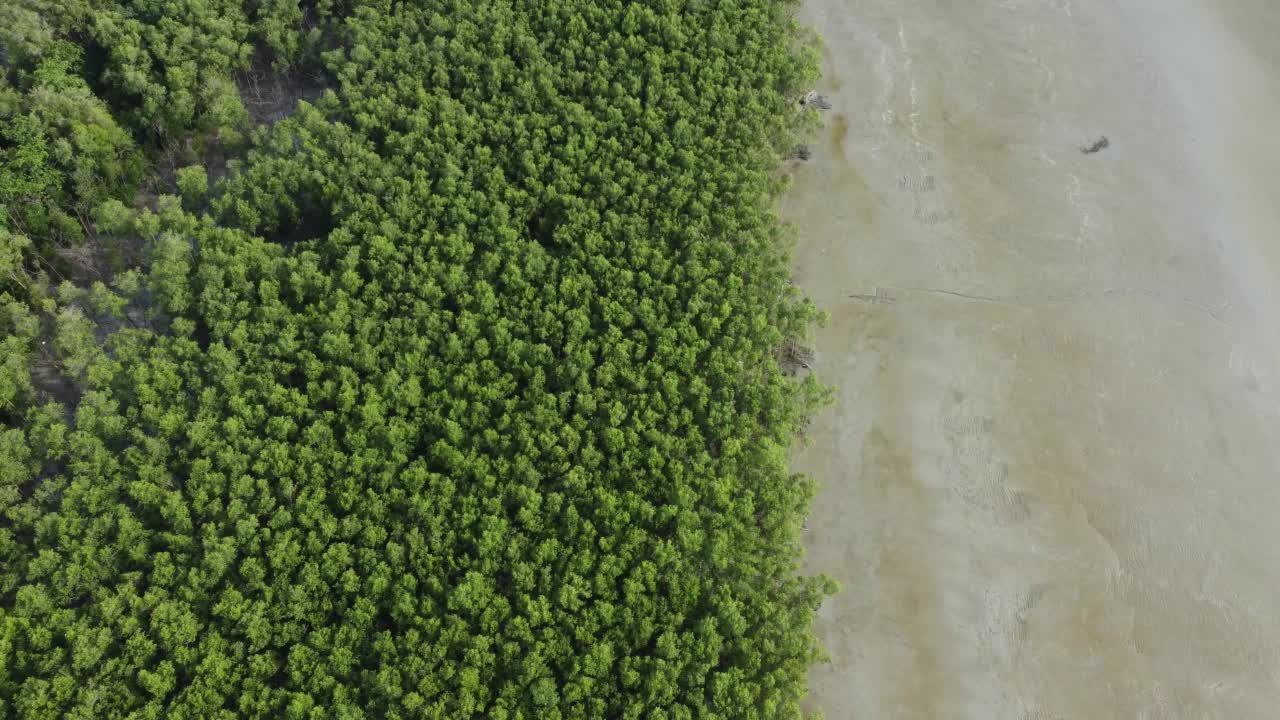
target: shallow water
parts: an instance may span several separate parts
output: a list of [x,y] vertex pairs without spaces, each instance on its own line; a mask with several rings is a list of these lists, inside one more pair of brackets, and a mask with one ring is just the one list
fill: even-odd
[[[845,589],[822,606],[816,627],[833,660],[813,669],[811,706],[833,718],[1280,718],[1280,231],[1280,3],[1258,0],[982,0],[806,0],[801,18],[825,36],[823,91],[834,104],[811,161],[798,165],[782,211],[800,229],[795,278],[832,316],[815,338],[818,373],[839,387],[835,405],[815,421],[796,464],[822,483],[807,530],[808,567],[839,579]],[[1093,155],[1080,152],[1104,135],[1110,145]]]

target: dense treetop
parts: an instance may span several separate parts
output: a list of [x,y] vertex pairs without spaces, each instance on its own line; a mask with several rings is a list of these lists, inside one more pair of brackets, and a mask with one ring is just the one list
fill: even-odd
[[[6,333],[0,370],[0,714],[21,718],[796,718],[806,670],[819,653],[808,626],[828,581],[798,576],[799,531],[812,483],[786,471],[786,449],[823,390],[780,369],[774,350],[801,335],[815,313],[788,282],[785,234],[771,210],[779,153],[811,119],[791,102],[816,69],[784,4],[765,2],[428,3],[183,0],[66,4],[48,14],[28,0],[43,30],[24,33],[37,51],[0,34],[7,55],[0,141],[0,324]],[[325,73],[333,88],[268,129],[250,129],[231,78],[258,54]],[[171,139],[223,149],[248,136],[253,148],[214,184],[199,166],[175,174],[176,196],[130,208],[148,158]],[[103,282],[55,283],[56,251],[89,241],[146,246],[141,272],[119,259]],[[46,355],[63,382],[42,377]]]

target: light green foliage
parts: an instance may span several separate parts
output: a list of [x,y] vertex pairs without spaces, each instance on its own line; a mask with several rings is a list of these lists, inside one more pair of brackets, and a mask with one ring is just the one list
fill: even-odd
[[132,229],[135,216],[134,212],[117,199],[111,199],[100,204],[94,209],[93,214],[94,221],[99,229],[104,233],[113,234],[125,234]]
[[[59,195],[60,175],[50,162],[47,135],[37,118],[26,114],[5,116],[0,124],[0,147],[4,147],[0,159],[0,221],[6,225],[20,223],[27,225],[37,224],[37,229],[43,228],[42,222],[47,213],[48,200]],[[0,104],[7,99],[0,88]]]
[[64,190],[87,207],[106,197],[120,196],[121,188],[127,189],[137,182],[141,168],[141,161],[131,139],[116,123],[104,103],[92,94],[78,72],[79,52],[64,42],[43,60],[34,73],[35,82],[26,105],[46,130],[55,164],[66,176],[71,185]]
[[29,370],[30,358],[39,328],[38,322],[29,310],[7,293],[0,293],[0,417],[14,418],[25,407],[31,396],[32,388]]
[[22,0],[11,0],[0,4],[0,52],[7,61],[5,65],[9,67],[22,66],[33,62],[47,48],[54,42],[55,30],[50,24],[51,19],[43,11],[41,4]]
[[31,244],[29,238],[6,229],[0,221],[0,288],[6,288],[16,285],[21,284],[25,275],[22,264],[24,254]]
[[[0,490],[8,523],[0,534],[0,714],[20,718],[410,718],[743,720],[799,717],[806,667],[820,655],[808,625],[830,582],[798,575],[799,528],[813,485],[786,470],[787,447],[824,391],[781,372],[773,349],[803,333],[815,313],[789,282],[784,233],[769,208],[779,153],[805,121],[789,99],[813,78],[813,56],[792,51],[798,37],[785,5],[754,0],[720,3],[549,2],[544,4],[351,2],[345,43],[325,58],[341,89],[276,124],[198,219],[162,197],[153,211],[131,212],[121,202],[96,205],[99,224],[148,242],[150,273],[122,275],[116,287],[64,292],[54,320],[59,357],[84,390],[68,427],[50,405],[0,445],[17,478]],[[246,13],[223,4],[152,0],[111,18],[124,46],[160,61],[136,69],[138,94],[181,95],[188,76],[164,75],[187,55],[219,54],[234,68]],[[158,331],[123,328],[101,341],[94,325],[144,299]],[[257,3],[254,17],[291,15],[289,3]],[[184,37],[182,27],[207,27],[207,37]],[[142,62],[120,56],[112,73]]]
[[0,184],[0,212],[12,226],[39,240],[38,250],[78,243],[84,239],[84,218],[88,209],[107,198],[128,196],[139,179],[142,167],[141,156],[128,134],[118,126],[104,103],[92,93],[80,75],[81,55],[79,48],[63,40],[47,45],[29,76],[25,77],[25,92],[0,86]]
[[196,206],[201,202],[208,191],[208,177],[205,168],[201,165],[194,165],[178,169],[176,177],[178,189],[186,203],[190,206]]
[[75,308],[63,310],[56,319],[56,329],[55,340],[57,348],[63,357],[68,374],[73,378],[82,378],[101,356],[101,349],[95,341],[94,334],[95,324],[83,315],[81,311]]
[[255,9],[255,26],[267,47],[274,51],[276,68],[282,70],[298,60],[303,50],[303,44],[309,38],[299,31],[306,17],[299,0],[259,0]]

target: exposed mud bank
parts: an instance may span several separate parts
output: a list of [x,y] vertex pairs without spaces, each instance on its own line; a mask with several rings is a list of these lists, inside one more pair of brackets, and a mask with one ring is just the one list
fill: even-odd
[[[783,213],[800,227],[796,278],[832,316],[816,341],[815,370],[839,388],[836,405],[815,421],[797,465],[822,483],[808,527],[809,566],[840,579],[845,591],[822,607],[817,627],[834,660],[814,670],[811,706],[833,718],[1268,718],[1280,704],[1280,247],[1280,7],[1260,0],[1208,3],[1185,0],[1021,0],[991,1],[807,0],[803,17],[825,37],[826,133],[797,173]],[[1107,146],[1082,153],[1104,135]]]

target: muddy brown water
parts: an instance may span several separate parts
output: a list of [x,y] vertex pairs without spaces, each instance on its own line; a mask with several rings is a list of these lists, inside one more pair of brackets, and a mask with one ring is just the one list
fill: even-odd
[[[832,659],[812,670],[809,706],[831,719],[880,718],[1280,718],[1280,124],[1280,3],[1258,0],[806,0],[800,17],[824,36],[824,79],[818,88],[833,104],[811,160],[798,166],[781,211],[799,230],[794,275],[831,317],[814,338],[816,372],[838,387],[835,404],[815,420],[795,463],[822,484],[806,529],[808,570],[828,573],[844,587],[819,610],[816,628]],[[1082,153],[1105,135],[1109,144],[1094,154]]]

